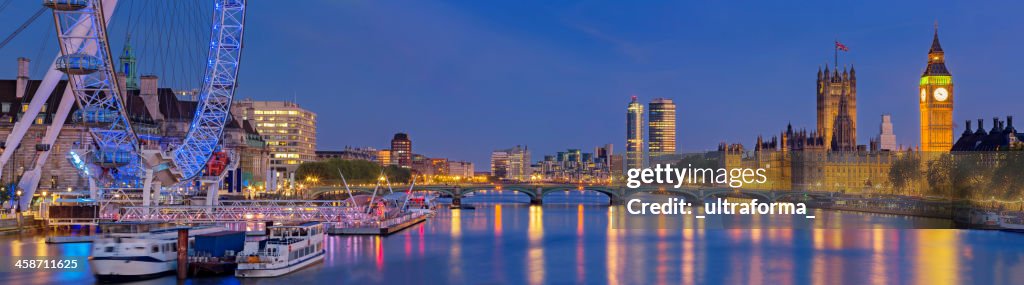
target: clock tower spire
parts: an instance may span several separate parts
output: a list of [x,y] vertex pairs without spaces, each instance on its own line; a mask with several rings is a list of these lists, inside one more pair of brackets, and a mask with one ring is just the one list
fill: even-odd
[[920,108],[921,146],[922,151],[945,152],[951,150],[953,139],[953,120],[952,116],[954,97],[952,76],[945,65],[944,52],[939,41],[937,23],[936,25],[932,43],[928,53],[928,62],[926,68],[921,77],[920,84],[919,104]]

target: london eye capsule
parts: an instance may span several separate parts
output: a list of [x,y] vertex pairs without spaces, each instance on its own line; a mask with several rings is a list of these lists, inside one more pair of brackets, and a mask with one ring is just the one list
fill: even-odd
[[232,8],[236,8],[242,6],[242,1],[240,0],[222,0],[222,5],[225,7]]
[[119,115],[116,111],[95,107],[88,107],[74,111],[72,118],[72,122],[84,124],[88,126],[95,126],[108,124],[113,122],[117,119]]
[[89,3],[89,0],[43,0],[43,5],[49,8],[62,11],[74,11],[82,9],[87,7]]
[[76,53],[59,57],[56,62],[56,69],[70,75],[82,75],[94,73],[100,69],[102,65],[101,60],[97,57],[85,54]]
[[102,149],[94,152],[94,162],[101,167],[106,168],[110,168],[119,167],[130,163],[133,153],[125,150],[115,149]]

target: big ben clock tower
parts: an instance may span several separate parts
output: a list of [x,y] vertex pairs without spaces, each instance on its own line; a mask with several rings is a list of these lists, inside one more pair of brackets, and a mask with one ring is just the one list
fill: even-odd
[[952,77],[944,63],[944,53],[940,45],[936,28],[932,44],[928,54],[928,64],[921,77],[919,95],[920,105],[921,151],[946,152],[951,150],[953,139],[953,120],[952,115],[955,96],[953,86]]

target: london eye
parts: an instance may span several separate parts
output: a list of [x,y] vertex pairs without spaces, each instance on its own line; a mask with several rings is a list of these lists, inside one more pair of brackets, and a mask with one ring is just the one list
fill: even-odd
[[[90,179],[91,188],[101,189],[122,187],[141,188],[146,193],[160,188],[194,184],[203,174],[208,162],[215,153],[219,151],[224,128],[230,116],[231,103],[235,93],[243,40],[246,5],[245,0],[214,0],[205,60],[202,64],[201,88],[197,89],[196,106],[184,138],[172,143],[153,139],[135,126],[127,109],[125,79],[119,75],[108,36],[108,26],[119,0],[45,0],[41,3],[52,11],[61,54],[53,62],[52,69],[67,76],[67,92],[72,93],[77,110],[71,118],[86,128],[90,139],[78,149],[69,150],[69,159],[82,174]],[[41,89],[51,91],[61,78],[48,73]]]

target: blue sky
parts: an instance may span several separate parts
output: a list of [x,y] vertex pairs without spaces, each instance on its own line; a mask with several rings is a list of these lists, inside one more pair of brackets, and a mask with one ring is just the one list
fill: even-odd
[[[934,22],[939,21],[940,36],[955,83],[957,135],[964,120],[1016,114],[1024,104],[1018,83],[1024,72],[1021,55],[1024,21],[1015,13],[1024,10],[1024,2],[1002,1],[641,1],[628,4],[616,1],[252,1],[247,20],[247,42],[237,98],[289,100],[294,96],[301,105],[319,113],[319,149],[330,150],[350,146],[386,147],[393,132],[409,132],[415,153],[473,161],[479,171],[486,169],[490,150],[528,144],[535,158],[566,148],[589,149],[610,142],[620,154],[624,150],[625,108],[632,94],[646,102],[660,96],[677,101],[679,145],[684,152],[712,149],[721,141],[752,144],[758,134],[775,135],[790,121],[797,127],[814,127],[814,81],[818,67],[832,62],[834,39],[838,39],[852,50],[840,55],[840,65],[855,64],[858,74],[858,137],[861,144],[877,134],[881,113],[892,113],[898,144],[917,145],[918,138],[917,82],[925,65]],[[0,52],[0,75],[13,79],[16,56],[51,58],[57,51],[48,14]],[[6,35],[39,7],[37,1],[18,1],[0,12],[0,34]]]

